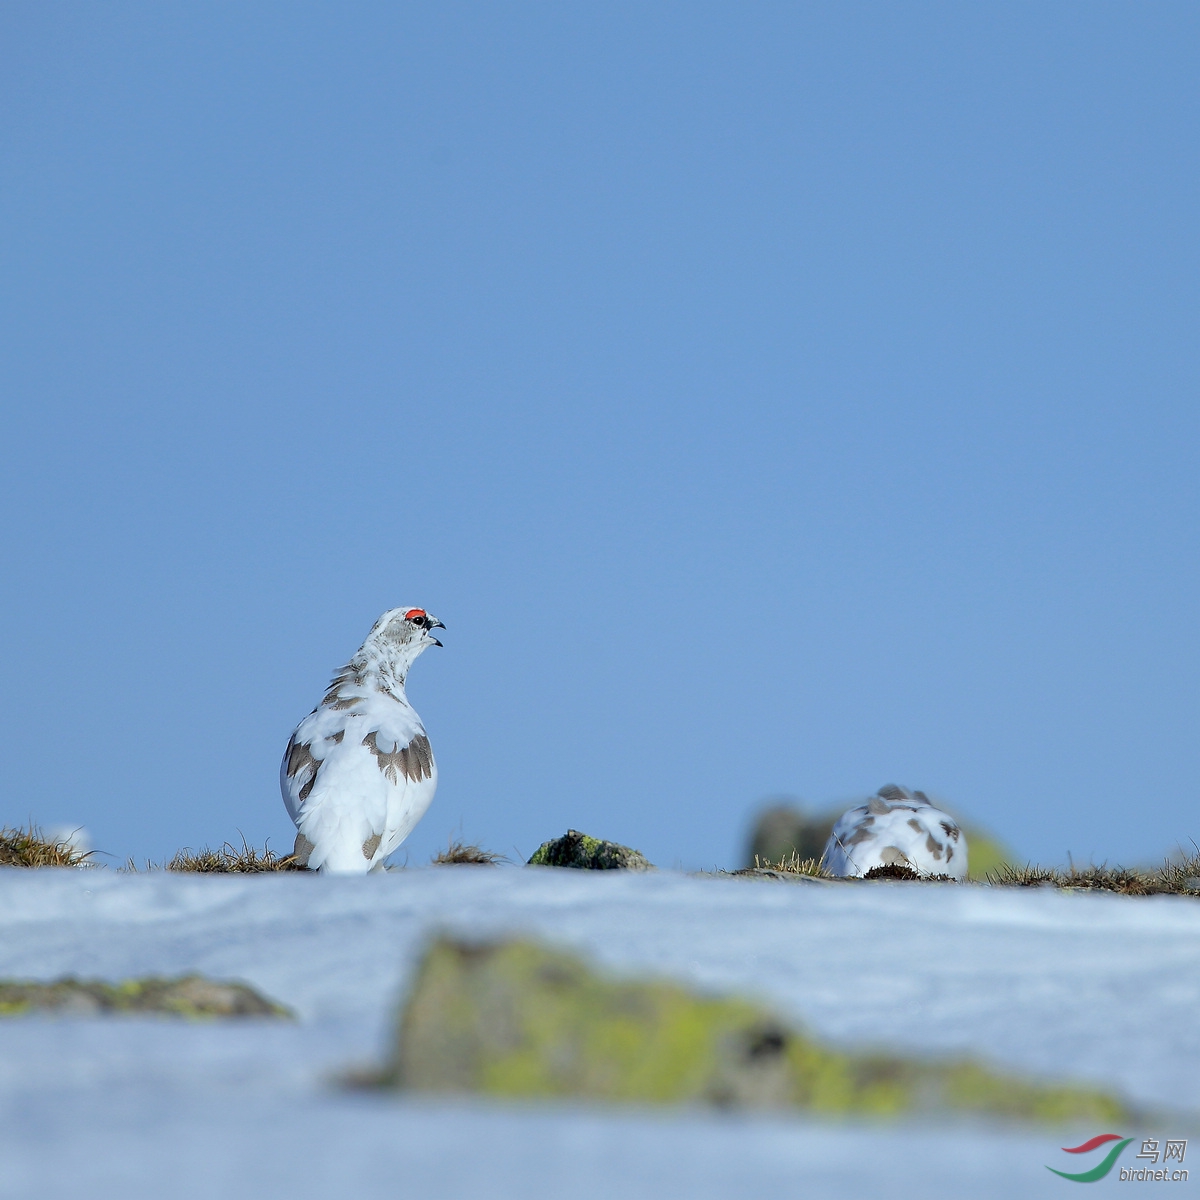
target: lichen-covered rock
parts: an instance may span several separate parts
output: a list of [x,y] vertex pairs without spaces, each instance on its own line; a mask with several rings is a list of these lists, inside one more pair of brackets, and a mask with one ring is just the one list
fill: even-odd
[[0,981],[0,1016],[17,1016],[38,1013],[66,1016],[84,1016],[114,1014],[158,1014],[198,1019],[251,1016],[290,1018],[293,1014],[287,1009],[266,999],[244,984],[210,980],[198,974],[171,979],[153,978],[134,979],[115,984],[94,980],[63,979],[48,983],[17,981]]
[[619,844],[591,837],[575,830],[569,830],[564,836],[542,844],[529,860],[528,865],[561,867],[598,870],[614,869],[649,870],[653,867],[640,852]]
[[1101,1125],[1118,1124],[1131,1116],[1117,1100],[1099,1091],[1080,1087],[1039,1085],[996,1073],[974,1062],[927,1062],[879,1054],[856,1055],[822,1046],[760,1005],[745,1000],[706,997],[669,982],[628,982],[601,977],[578,958],[526,940],[474,945],[442,939],[428,950],[400,1016],[395,1053],[373,1083],[427,1092],[480,1093],[500,1097],[580,1098],[641,1103],[708,1103],[725,1106],[804,1110],[821,1114],[889,1117],[934,1111]]

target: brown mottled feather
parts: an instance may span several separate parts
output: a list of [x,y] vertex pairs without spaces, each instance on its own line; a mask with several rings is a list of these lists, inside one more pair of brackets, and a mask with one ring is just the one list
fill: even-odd
[[347,665],[341,669],[331,682],[323,699],[322,704],[331,706],[335,709],[345,709],[353,706],[359,698],[338,698],[341,687],[348,685],[360,687],[364,684],[364,678],[360,671],[351,665]]
[[372,732],[365,737],[362,744],[367,747],[376,758],[380,769],[387,779],[394,784],[403,776],[413,782],[432,776],[432,755],[428,739],[422,734],[416,736],[408,746],[386,753],[378,747],[376,733]]
[[311,769],[311,773],[300,788],[297,799],[302,803],[307,799],[314,785],[319,767],[319,761],[312,755],[310,744],[304,743],[297,744],[294,740],[289,742],[287,773],[288,778],[296,778],[300,773]]

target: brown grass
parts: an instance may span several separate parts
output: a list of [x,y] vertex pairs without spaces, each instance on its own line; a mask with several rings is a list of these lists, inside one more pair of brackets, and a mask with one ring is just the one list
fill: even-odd
[[773,862],[756,854],[754,858],[754,869],[786,874],[823,878],[832,878],[821,863],[820,859],[815,857],[802,858],[794,849],[790,855]]
[[178,851],[165,866],[167,871],[205,873],[255,873],[306,870],[293,855],[279,856],[265,846],[261,851],[248,845],[243,838],[240,850],[227,841],[218,851],[206,847],[195,853],[189,848]]
[[91,851],[80,851],[71,846],[69,842],[48,839],[39,827],[30,822],[27,828],[0,828],[0,866],[32,868],[45,867],[78,867],[90,864]]
[[[1004,864],[988,872],[982,880],[967,880],[995,887],[1046,887],[1069,890],[1106,891],[1121,895],[1142,896],[1166,894],[1200,896],[1200,851],[1179,860],[1168,860],[1158,869],[1128,868],[1106,865],[1062,868],[1028,864],[1023,866]],[[774,862],[755,854],[753,867],[718,874],[757,876],[801,876],[834,879],[816,858],[801,859],[794,851],[791,856]],[[900,864],[873,868],[863,878],[867,880],[895,880],[919,882],[959,882],[947,876],[920,875],[910,867]],[[846,882],[859,882],[851,877]]]
[[1159,879],[1165,889],[1175,893],[1190,894],[1200,894],[1200,850],[1177,861],[1167,860],[1159,871]]
[[1058,868],[1029,864],[1024,866],[1004,865],[988,873],[985,881],[993,886],[1016,887],[1052,887],[1061,889],[1110,891],[1117,894],[1137,896],[1164,894],[1200,895],[1200,853],[1176,861],[1168,860],[1156,870],[1101,866]]
[[[825,869],[818,858],[801,858],[795,850],[790,855],[775,861],[755,853],[753,866],[730,871],[716,867],[712,874],[726,876],[761,877],[774,878],[784,876],[829,879],[833,878]],[[710,874],[704,871],[699,874]]]
[[496,865],[507,860],[503,856],[484,850],[475,844],[465,844],[460,841],[452,840],[445,851],[440,852],[431,861],[432,865]]

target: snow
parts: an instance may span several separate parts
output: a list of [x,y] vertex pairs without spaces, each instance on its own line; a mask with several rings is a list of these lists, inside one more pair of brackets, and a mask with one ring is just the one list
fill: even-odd
[[[194,971],[245,981],[298,1011],[299,1022],[194,1025],[155,1019],[0,1021],[0,1195],[48,1197],[413,1195],[423,1197],[655,1196],[732,1197],[778,1191],[811,1197],[868,1195],[1005,1197],[1059,1194],[1068,1184],[1044,1169],[1064,1166],[1060,1133],[943,1123],[892,1127],[811,1122],[800,1118],[516,1105],[346,1094],[331,1082],[339,1070],[381,1055],[396,1005],[421,948],[433,932],[534,933],[582,951],[617,971],[675,976],[707,989],[755,994],[828,1039],[919,1051],[972,1053],[1030,1073],[1095,1081],[1159,1109],[1200,1110],[1200,903],[1182,897],[1131,898],[948,886],[801,884],[717,877],[464,867],[401,871],[373,877],[124,875],[105,871],[0,870],[0,976],[48,979],[67,974],[107,978]],[[1183,1116],[1160,1136],[1188,1127]]]

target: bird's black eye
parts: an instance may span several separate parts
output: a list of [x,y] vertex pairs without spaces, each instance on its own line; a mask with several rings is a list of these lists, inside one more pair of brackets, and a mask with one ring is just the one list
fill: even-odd
[[427,628],[430,622],[427,616],[421,616],[416,618],[414,622],[418,627]]

